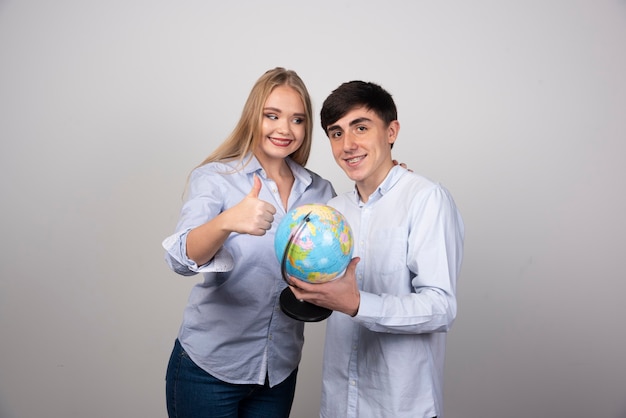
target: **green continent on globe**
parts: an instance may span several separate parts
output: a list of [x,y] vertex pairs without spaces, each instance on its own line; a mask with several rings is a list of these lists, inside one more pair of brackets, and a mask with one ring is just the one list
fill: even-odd
[[[275,250],[278,260],[282,263],[282,257],[286,256],[285,265],[287,273],[291,276],[301,280],[313,283],[320,283],[332,280],[342,274],[351,259],[353,244],[352,232],[347,221],[340,212],[328,206],[319,204],[308,204],[296,208],[285,215],[277,230],[275,240]],[[289,249],[285,252],[287,245]]]

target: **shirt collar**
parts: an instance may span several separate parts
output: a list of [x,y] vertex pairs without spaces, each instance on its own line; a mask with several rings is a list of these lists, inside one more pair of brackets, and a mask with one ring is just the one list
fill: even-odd
[[[383,181],[371,195],[369,196],[368,203],[373,202],[379,199],[388,192],[395,186],[402,176],[404,176],[407,172],[407,170],[400,166],[396,164],[389,172]],[[359,206],[363,206],[364,204],[361,200],[357,188],[355,184],[352,193],[353,197]]]
[[[258,160],[251,152],[242,159],[242,163],[245,164],[241,171],[247,174],[255,173],[256,172],[260,173],[263,169]],[[239,164],[239,160],[237,160],[237,164]]]
[[[312,182],[312,177],[308,170],[307,170],[299,164],[294,161],[289,157],[287,157],[286,161],[292,172],[296,181],[301,183],[305,186],[309,186]],[[265,171],[256,157],[252,154],[248,154],[243,160],[244,163],[249,161],[242,171],[247,174],[257,173],[264,178],[267,178]]]
[[406,169],[396,164],[390,171],[386,177],[383,181],[379,186],[377,190],[380,194],[384,195],[394,187],[400,179],[402,177],[407,173]]

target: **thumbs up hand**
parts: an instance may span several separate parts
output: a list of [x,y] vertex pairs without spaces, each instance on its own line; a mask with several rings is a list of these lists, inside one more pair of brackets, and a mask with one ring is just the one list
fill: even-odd
[[271,227],[276,211],[275,207],[271,204],[258,198],[262,185],[260,178],[255,173],[253,186],[249,194],[239,203],[222,214],[228,214],[229,220],[229,224],[232,225],[231,230],[235,232],[259,236],[264,235]]

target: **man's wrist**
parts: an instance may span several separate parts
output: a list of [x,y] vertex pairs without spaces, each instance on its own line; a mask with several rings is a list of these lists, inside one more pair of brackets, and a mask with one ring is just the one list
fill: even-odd
[[358,313],[360,305],[360,292],[357,296],[357,302],[356,307],[353,312],[349,315],[352,317],[355,317]]

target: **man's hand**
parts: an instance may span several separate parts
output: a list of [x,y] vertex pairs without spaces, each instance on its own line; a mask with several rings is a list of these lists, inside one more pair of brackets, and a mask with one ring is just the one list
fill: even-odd
[[292,278],[290,278],[291,289],[297,299],[303,300],[322,307],[336,311],[342,312],[353,317],[357,314],[360,303],[360,294],[356,279],[355,271],[360,258],[355,257],[350,262],[343,276],[330,282],[317,284],[309,283]]

